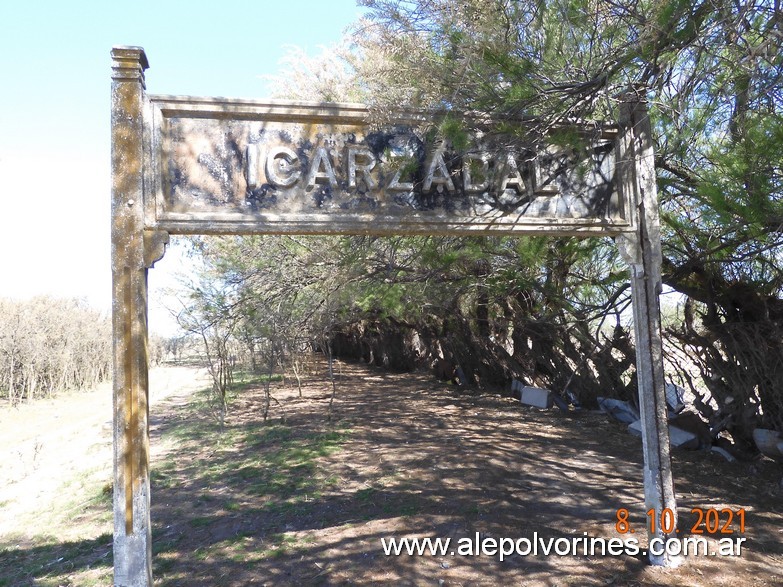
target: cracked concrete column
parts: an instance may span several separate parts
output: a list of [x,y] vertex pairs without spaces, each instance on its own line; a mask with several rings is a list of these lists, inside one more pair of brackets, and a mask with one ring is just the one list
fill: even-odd
[[145,88],[144,71],[149,66],[144,51],[138,47],[114,47],[112,51],[111,127],[112,205],[111,251],[112,263],[114,458],[114,585],[125,587],[139,587],[152,585],[149,462],[148,396],[147,272],[144,251],[144,124]]
[[[635,219],[635,232],[618,237],[620,252],[630,267],[636,347],[636,362],[643,441],[645,512],[654,511],[655,531],[650,533],[650,523],[647,517],[648,539],[658,538],[663,549],[668,540],[676,539],[676,535],[665,535],[661,527],[661,520],[664,510],[669,510],[674,518],[666,518],[677,528],[677,513],[671,464],[664,376],[659,295],[661,291],[661,244],[659,210],[650,123],[645,106],[635,95],[629,95],[621,105],[620,120],[621,134],[618,140],[618,166],[620,186],[635,209],[632,213]],[[654,554],[648,550],[649,559],[652,565],[673,566],[677,560],[665,554]]]

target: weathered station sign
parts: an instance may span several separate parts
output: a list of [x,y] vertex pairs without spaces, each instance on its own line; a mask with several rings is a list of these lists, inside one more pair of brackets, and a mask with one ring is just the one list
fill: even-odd
[[343,231],[402,232],[477,231],[571,233],[586,231],[621,232],[630,225],[627,203],[622,202],[616,180],[616,127],[582,129],[578,146],[550,144],[518,146],[519,138],[485,135],[476,137],[460,151],[435,132],[424,115],[401,115],[381,129],[370,129],[368,109],[356,104],[323,105],[302,103],[279,103],[150,96],[152,126],[155,197],[155,213],[149,224],[175,232],[223,232],[229,224],[233,232],[334,232]]
[[[139,47],[115,47],[112,51],[112,225],[114,441],[114,585],[126,587],[152,586],[149,451],[147,272],[163,254],[170,234],[240,234],[301,233],[328,234],[501,234],[614,235],[630,268],[644,456],[645,510],[677,512],[670,465],[660,328],[660,234],[650,125],[644,108],[635,97],[621,103],[618,125],[577,125],[567,131],[579,140],[557,141],[551,136],[520,146],[519,141],[481,131],[458,150],[433,129],[432,121],[422,113],[405,113],[382,129],[371,126],[364,106],[347,104],[277,103],[146,95],[144,73],[149,63]],[[666,564],[666,557],[649,555],[654,564]]]

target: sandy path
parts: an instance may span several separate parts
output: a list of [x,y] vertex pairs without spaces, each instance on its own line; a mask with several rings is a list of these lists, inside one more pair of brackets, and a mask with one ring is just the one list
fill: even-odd
[[[0,537],[25,536],[36,533],[36,529],[61,510],[61,504],[94,497],[95,487],[106,487],[112,481],[112,391],[110,383],[104,383],[93,391],[63,394],[55,398],[13,408],[0,408]],[[208,384],[206,371],[191,367],[165,366],[150,371],[151,416],[162,402],[179,400]]]

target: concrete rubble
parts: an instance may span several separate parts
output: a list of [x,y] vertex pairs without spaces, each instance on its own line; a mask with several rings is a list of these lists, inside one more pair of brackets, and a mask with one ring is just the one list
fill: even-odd
[[717,446],[713,446],[709,449],[713,452],[722,456],[729,462],[736,462],[737,459],[729,452],[725,449],[721,447]]
[[767,457],[779,462],[783,462],[783,439],[780,434],[775,430],[758,428],[753,431],[753,439],[759,451]]
[[[670,446],[678,448],[695,449],[699,448],[699,438],[695,433],[670,425],[669,430]],[[628,429],[631,434],[641,437],[641,421],[638,420],[628,425]]]
[[[668,419],[670,443],[672,447],[682,448],[694,450],[711,448],[712,444],[712,437],[709,427],[698,415],[685,409],[682,395],[683,389],[669,383],[666,388],[669,411]],[[642,436],[642,428],[639,411],[628,402],[611,398],[605,398],[597,398],[599,408],[615,420],[628,425],[628,431],[635,436]]]
[[633,423],[639,420],[640,416],[639,412],[636,408],[625,401],[609,398],[598,397],[597,401],[600,409],[615,419],[622,423],[629,424]]

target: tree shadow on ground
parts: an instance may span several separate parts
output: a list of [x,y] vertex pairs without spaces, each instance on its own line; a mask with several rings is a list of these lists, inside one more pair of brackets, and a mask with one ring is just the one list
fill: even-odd
[[[684,584],[707,584],[726,570],[717,564],[698,564],[673,575],[671,570],[651,570],[644,555],[627,555],[527,556],[451,555],[458,545],[474,539],[531,539],[617,538],[617,509],[626,508],[641,544],[646,547],[640,442],[595,413],[565,414],[527,409],[505,397],[471,394],[416,375],[389,374],[358,365],[343,365],[334,419],[327,421],[328,388],[325,382],[307,385],[304,401],[278,388],[276,392],[285,406],[284,419],[265,424],[260,421],[259,397],[249,393],[240,398],[222,446],[196,448],[205,437],[193,438],[189,462],[161,468],[154,487],[155,569],[162,585],[335,584],[579,584],[678,584],[674,577],[684,577]],[[746,493],[727,494],[722,464],[709,461],[715,471],[709,477],[687,456],[683,465],[674,464],[679,484],[699,501],[681,500],[681,513],[719,501],[758,509]],[[439,555],[385,556],[380,540],[406,536],[451,538],[451,549]],[[769,530],[760,529],[748,542],[761,553],[757,559],[743,559],[757,573],[767,574],[782,553]],[[770,513],[771,527],[780,511]]]
[[112,534],[106,533],[92,539],[58,542],[53,540],[44,544],[30,545],[22,544],[6,547],[0,551],[0,586],[17,587],[40,585],[73,585],[70,581],[64,578],[75,573],[82,573],[94,570],[104,574],[112,565]]

